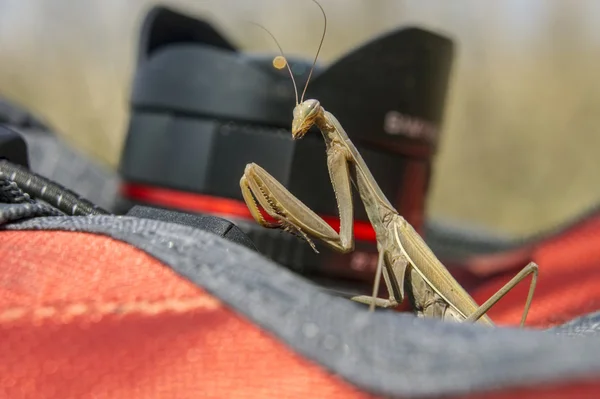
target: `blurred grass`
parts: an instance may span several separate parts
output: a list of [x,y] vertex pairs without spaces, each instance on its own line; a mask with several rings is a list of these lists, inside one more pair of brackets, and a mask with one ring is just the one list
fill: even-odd
[[[430,215],[480,224],[499,231],[522,235],[555,225],[596,203],[600,197],[600,185],[596,185],[595,170],[598,166],[600,86],[597,70],[600,59],[600,3],[590,0],[573,3],[556,0],[513,0],[495,3],[472,0],[431,0],[427,2],[390,0],[321,0],[329,19],[329,31],[320,61],[328,62],[374,36],[404,24],[418,24],[455,38],[458,47],[442,139],[429,204]],[[117,164],[126,129],[129,88],[139,24],[144,11],[155,2],[144,0],[115,0],[76,2],[65,0],[0,0],[0,95],[29,108],[74,145],[113,167]],[[274,0],[182,0],[164,2],[199,16],[207,14],[241,46],[249,50],[273,51],[273,44],[260,32],[250,31],[239,21],[248,18],[270,27],[288,52],[312,57],[321,27],[318,11],[310,1]]]

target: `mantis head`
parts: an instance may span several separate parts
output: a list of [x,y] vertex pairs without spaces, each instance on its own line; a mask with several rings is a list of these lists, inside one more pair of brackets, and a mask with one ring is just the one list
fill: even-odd
[[323,110],[318,100],[312,99],[304,101],[296,106],[293,111],[292,134],[293,139],[300,139],[308,132],[318,118],[322,116]]

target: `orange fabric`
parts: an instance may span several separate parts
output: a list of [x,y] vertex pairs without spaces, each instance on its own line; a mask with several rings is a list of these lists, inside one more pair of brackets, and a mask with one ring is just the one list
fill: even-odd
[[[584,221],[560,235],[547,240],[532,250],[531,260],[539,265],[539,276],[531,308],[526,322],[526,326],[545,328],[561,324],[581,315],[600,310],[600,215]],[[498,325],[519,325],[529,288],[530,276],[511,291],[492,308],[488,314]],[[518,270],[512,270],[482,284],[474,291],[474,298],[478,303],[482,303],[495,293],[515,275]]]
[[[0,363],[0,398],[179,398],[356,398],[371,397],[294,352],[289,348],[227,308],[219,301],[178,276],[155,259],[128,245],[105,237],[73,232],[5,232],[0,232]],[[595,382],[481,395],[476,398],[520,398],[599,397],[600,383]]]
[[131,246],[103,237],[71,232],[0,232],[0,239],[0,368],[0,398],[176,398],[312,398],[317,391],[320,398],[368,398],[353,386],[330,375],[320,367],[294,353],[254,325],[241,318],[214,298],[179,277],[159,262]]

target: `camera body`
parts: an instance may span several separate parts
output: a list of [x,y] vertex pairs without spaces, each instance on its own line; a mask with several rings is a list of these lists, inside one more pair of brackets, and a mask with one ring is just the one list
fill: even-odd
[[[318,131],[310,132],[301,140],[292,140],[290,129],[295,100],[293,88],[287,71],[274,68],[271,61],[276,54],[261,56],[243,53],[206,21],[195,19],[163,7],[150,10],[141,32],[137,69],[132,90],[129,129],[120,165],[122,183],[117,211],[126,212],[134,203],[216,215],[232,220],[250,236],[261,253],[304,275],[371,282],[376,261],[374,234],[358,195],[354,194],[356,251],[343,255],[317,244],[320,254],[315,254],[307,243],[286,233],[261,227],[251,217],[242,198],[239,182],[247,163],[253,162],[262,166],[311,209],[335,226],[338,212],[326,164],[325,145]],[[453,42],[447,38],[419,28],[404,28],[383,35],[351,51],[330,65],[316,68],[305,97],[318,99],[323,107],[336,116],[358,149],[384,193],[406,219],[419,231],[423,229],[427,191],[438,142],[453,55]],[[298,85],[304,86],[312,60],[288,58]]]

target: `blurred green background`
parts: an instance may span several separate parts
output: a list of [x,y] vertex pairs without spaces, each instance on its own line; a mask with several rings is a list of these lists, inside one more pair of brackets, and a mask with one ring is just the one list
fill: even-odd
[[[600,108],[600,2],[593,0],[571,2],[556,0],[506,0],[498,3],[472,0],[320,0],[329,17],[329,30],[320,60],[325,64],[376,35],[406,24],[417,24],[454,38],[457,49],[441,143],[428,207],[430,216],[479,224],[497,232],[524,235],[553,226],[585,210],[600,200],[600,188],[595,177],[598,164]],[[0,95],[30,109],[75,146],[112,167],[117,165],[127,123],[128,97],[140,21],[145,11],[156,2],[144,0],[27,0],[0,0]],[[318,44],[322,21],[318,8],[310,0],[182,0],[161,2],[199,16],[208,16],[240,46],[251,51],[276,51],[268,36],[239,22],[248,18],[270,27],[288,53],[312,57]]]

